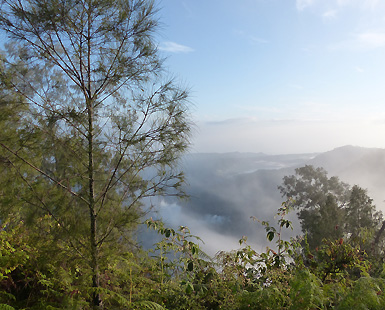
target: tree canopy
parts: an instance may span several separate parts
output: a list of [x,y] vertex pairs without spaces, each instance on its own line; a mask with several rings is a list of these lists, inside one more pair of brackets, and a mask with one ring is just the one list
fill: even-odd
[[376,233],[382,220],[382,215],[372,203],[373,200],[367,195],[367,191],[356,185],[351,187],[334,176],[329,178],[325,169],[306,165],[306,166],[295,169],[295,175],[285,176],[283,179],[283,184],[278,187],[283,197],[291,200],[294,206],[298,211],[298,216],[301,222],[302,229],[307,235],[309,246],[313,249],[321,245],[323,239],[334,240],[344,237],[348,237],[358,243],[366,241],[368,248]]
[[[0,11],[0,29],[7,38],[1,62],[1,72],[3,95],[2,108],[9,115],[2,127],[13,118],[20,120],[17,126],[13,125],[8,130],[13,132],[0,141],[4,169],[11,178],[17,177],[19,205],[10,200],[1,216],[4,221],[10,213],[18,212],[22,218],[31,222],[48,215],[56,222],[58,228],[49,234],[64,241],[72,258],[83,261],[83,267],[89,265],[94,306],[101,305],[101,275],[107,271],[109,258],[120,251],[124,252],[130,242],[130,234],[143,213],[144,199],[164,194],[183,195],[179,189],[184,176],[174,168],[179,157],[187,147],[190,128],[187,91],[164,77],[162,63],[153,37],[158,28],[157,10],[153,1],[147,0],[21,1],[3,0]],[[8,185],[8,195],[3,197],[3,202],[15,193]]]

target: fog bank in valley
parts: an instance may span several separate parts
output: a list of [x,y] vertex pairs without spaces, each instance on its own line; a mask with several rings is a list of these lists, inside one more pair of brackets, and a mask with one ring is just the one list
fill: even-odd
[[[238,240],[243,236],[248,236],[248,242],[260,252],[268,244],[264,228],[260,223],[251,220],[251,216],[274,223],[278,219],[274,217],[283,200],[277,188],[281,183],[283,176],[293,174],[295,168],[309,164],[318,167],[323,167],[329,172],[329,176],[338,175],[341,180],[352,185],[356,184],[368,190],[368,194],[373,198],[379,210],[385,211],[385,207],[383,190],[385,183],[382,172],[385,171],[385,150],[347,146],[323,153],[283,155],[268,155],[261,153],[205,153],[189,154],[184,157],[182,167],[185,173],[187,182],[185,189],[190,199],[180,201],[172,198],[165,198],[156,206],[157,213],[153,216],[161,218],[170,226],[175,227],[182,225],[188,226],[192,233],[202,238],[205,243],[202,247],[205,251],[212,255],[221,250],[230,250],[239,247]],[[294,211],[290,216],[294,223],[295,230],[285,236],[300,234],[300,227]]]

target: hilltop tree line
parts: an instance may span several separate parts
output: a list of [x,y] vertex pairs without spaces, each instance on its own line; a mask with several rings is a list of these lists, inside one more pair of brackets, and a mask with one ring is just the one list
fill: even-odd
[[[285,177],[280,190],[285,200],[278,212],[278,221],[276,226],[262,220],[268,239],[277,244],[260,254],[248,246],[246,236],[240,240],[240,249],[232,252],[220,252],[213,259],[199,249],[199,237],[193,235],[187,227],[169,228],[159,221],[145,217],[158,196],[168,195],[183,197],[183,175],[178,169],[178,160],[188,146],[191,127],[188,109],[188,91],[167,77],[154,37],[159,29],[157,4],[150,0],[2,0],[0,8],[0,29],[4,39],[0,62],[0,309],[344,309],[351,309],[353,304],[373,309],[383,309],[385,282],[382,264],[384,227],[381,213],[377,212],[365,190],[357,186],[350,187],[334,177],[328,178],[325,169],[308,166],[297,169],[295,175]],[[143,223],[163,237],[150,251],[144,251],[136,242],[137,227]],[[285,216],[292,208],[298,212],[304,234],[290,240],[282,239],[282,230],[292,226]]]
[[368,195],[366,190],[356,185],[351,187],[334,176],[329,178],[326,170],[308,165],[295,170],[295,175],[287,176],[283,177],[283,183],[279,188],[282,196],[292,200],[300,220],[303,233],[306,234],[309,247],[313,250],[322,243],[322,239],[336,240],[343,238],[348,239],[353,244],[365,247],[366,251],[378,251],[380,245],[378,242],[381,238],[383,231],[381,227],[383,223],[383,217],[382,212],[376,210],[372,200]]

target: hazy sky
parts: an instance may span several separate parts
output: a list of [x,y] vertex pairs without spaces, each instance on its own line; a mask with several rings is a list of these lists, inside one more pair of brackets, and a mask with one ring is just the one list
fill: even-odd
[[193,115],[196,126],[193,142],[192,152],[260,151],[268,153],[290,153],[326,151],[336,147],[348,144],[371,147],[385,147],[385,1],[380,0],[162,0],[160,15],[164,25],[159,39],[160,49],[168,59],[166,63],[171,73],[192,89]]

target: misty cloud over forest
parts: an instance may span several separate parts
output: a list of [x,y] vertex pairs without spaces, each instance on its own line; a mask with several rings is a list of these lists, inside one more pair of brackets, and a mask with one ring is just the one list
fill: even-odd
[[[325,168],[328,172],[329,177],[336,175],[343,181],[352,185],[356,184],[368,190],[369,196],[373,198],[378,210],[385,211],[383,188],[385,184],[382,173],[385,167],[385,150],[346,146],[323,153],[284,155],[268,155],[261,153],[202,153],[186,155],[182,163],[182,168],[186,175],[187,184],[186,191],[190,198],[180,201],[169,198],[162,200],[159,207],[157,216],[161,217],[170,226],[186,225],[190,228],[192,233],[202,238],[205,243],[202,248],[212,255],[221,250],[228,250],[237,248],[239,239],[243,236],[248,236],[248,242],[258,250],[262,250],[268,244],[264,229],[260,223],[250,220],[251,216],[274,223],[274,216],[284,199],[277,188],[282,182],[283,176],[293,174],[295,168],[308,164]],[[286,236],[300,234],[301,230],[294,211],[289,217],[294,223],[294,231]]]

